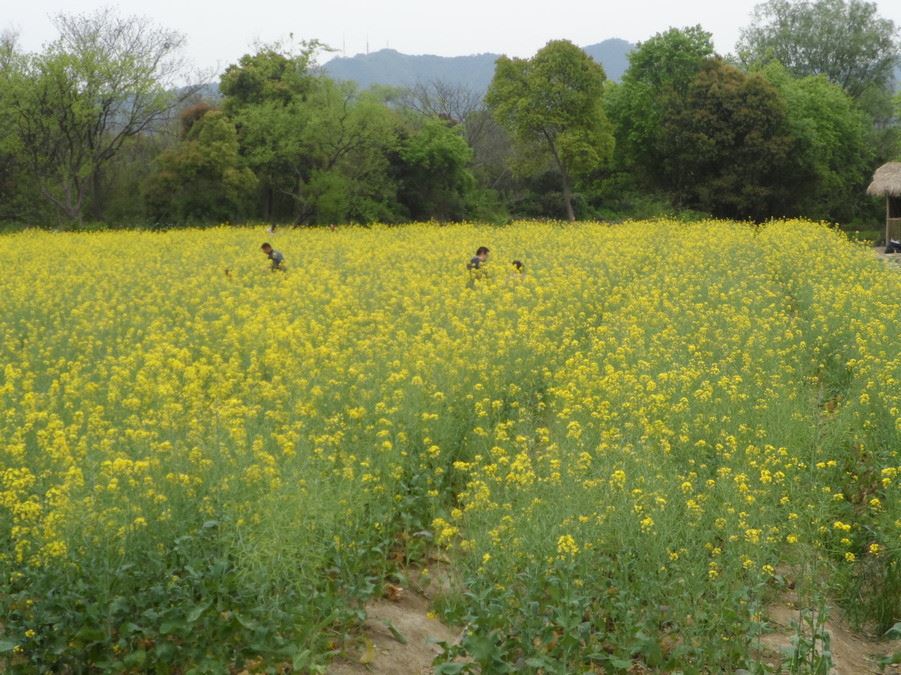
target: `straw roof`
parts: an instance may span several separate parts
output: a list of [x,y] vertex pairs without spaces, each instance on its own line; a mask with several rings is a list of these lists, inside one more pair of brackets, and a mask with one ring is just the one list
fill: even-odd
[[867,189],[867,195],[880,196],[901,197],[901,162],[889,162],[878,168],[875,172],[872,182]]

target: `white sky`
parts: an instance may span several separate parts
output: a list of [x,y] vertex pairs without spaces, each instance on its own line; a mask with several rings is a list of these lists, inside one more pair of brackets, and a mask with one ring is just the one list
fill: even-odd
[[[231,3],[189,0],[123,0],[114,4],[122,14],[140,14],[188,36],[187,55],[198,68],[220,71],[252,48],[254,43],[284,39],[292,32],[296,38],[317,38],[350,56],[366,50],[367,40],[371,52],[388,46],[401,52],[415,54],[427,53],[449,56],[493,51],[514,56],[529,56],[549,40],[566,38],[580,45],[592,44],[615,36],[635,43],[671,26],[701,25],[712,34],[719,53],[732,52],[741,27],[746,26],[757,0],[632,0],[627,2],[558,0],[458,0],[437,2],[428,0],[255,0]],[[95,0],[6,0],[0,19],[0,30],[12,28],[19,33],[21,47],[33,52],[56,36],[50,18],[58,13],[91,12],[103,4]],[[881,15],[901,26],[901,0],[877,0]]]

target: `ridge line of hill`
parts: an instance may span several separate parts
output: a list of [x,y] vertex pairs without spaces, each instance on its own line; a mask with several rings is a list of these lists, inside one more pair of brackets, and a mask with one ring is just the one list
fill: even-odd
[[[322,70],[333,79],[353,81],[364,89],[373,85],[406,86],[437,81],[456,86],[462,86],[481,94],[487,90],[494,73],[494,63],[501,54],[487,53],[447,57],[428,54],[412,55],[385,48],[374,52],[347,57],[336,57],[323,64]],[[611,38],[582,48],[604,68],[608,78],[618,82],[628,65],[628,54],[636,45],[620,38]]]

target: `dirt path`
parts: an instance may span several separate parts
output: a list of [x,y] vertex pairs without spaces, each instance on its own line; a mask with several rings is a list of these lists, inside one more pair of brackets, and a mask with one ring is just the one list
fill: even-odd
[[[423,675],[432,672],[432,661],[440,652],[437,642],[455,643],[461,633],[429,615],[432,595],[432,586],[416,589],[391,586],[387,597],[372,601],[366,607],[368,617],[363,627],[362,646],[357,653],[344,660],[332,664],[328,671],[329,675],[352,675],[362,673],[375,673],[389,675]],[[415,581],[410,585],[417,586]]]
[[[830,643],[833,667],[830,672],[835,675],[861,675],[881,673],[885,675],[894,675],[901,674],[901,665],[891,665],[880,668],[879,661],[882,657],[898,652],[901,648],[901,640],[891,640],[873,641],[852,631],[837,608],[829,607],[830,617],[825,626],[830,636]],[[771,666],[785,660],[786,654],[790,654],[793,648],[791,638],[795,633],[792,623],[800,620],[799,610],[793,598],[789,595],[768,607],[767,616],[773,631],[761,637],[761,641]]]

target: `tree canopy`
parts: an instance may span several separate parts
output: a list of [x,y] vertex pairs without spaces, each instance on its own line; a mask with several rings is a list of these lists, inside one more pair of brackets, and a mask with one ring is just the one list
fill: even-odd
[[568,41],[551,41],[531,59],[522,59],[502,57],[497,61],[495,75],[487,95],[487,102],[494,115],[520,145],[546,154],[559,174],[562,186],[564,206],[568,220],[576,219],[572,203],[573,180],[608,161],[613,151],[614,137],[602,105],[605,77],[603,69],[580,49]]
[[190,88],[175,92],[176,84],[185,71],[179,52],[185,37],[138,17],[122,17],[108,9],[87,15],[58,15],[54,21],[61,35],[43,53],[23,59],[21,71],[15,82],[15,95],[9,104],[14,114],[15,128],[31,171],[39,186],[41,196],[56,207],[67,220],[80,221],[85,214],[86,202],[96,188],[103,166],[117,154],[127,139],[148,131],[164,121],[183,99],[190,95]]
[[407,89],[357,86],[330,78],[317,60],[327,48],[317,41],[259,45],[224,70],[217,88],[199,83],[185,87],[187,67],[180,57],[184,37],[144,19],[119,15],[114,10],[57,16],[58,38],[34,53],[23,52],[14,33],[0,33],[0,222],[59,226],[189,224],[262,220],[297,225],[476,219],[507,223],[512,217],[621,219],[676,214],[691,218],[707,214],[759,220],[791,214],[838,221],[869,229],[884,216],[878,204],[863,191],[877,165],[901,157],[901,98],[887,87],[890,62],[897,54],[897,30],[862,0],[772,0],[761,6],[743,36],[739,59],[716,55],[711,34],[699,26],[670,28],[637,45],[619,85],[583,50],[564,40],[549,42],[531,58],[499,58],[487,97],[441,81],[423,82]]
[[672,28],[639,44],[630,57],[630,65],[624,75],[622,84],[613,90],[608,107],[617,131],[617,148],[620,161],[630,170],[635,172],[643,184],[670,189],[675,187],[671,182],[679,179],[680,171],[676,159],[668,154],[669,144],[665,135],[664,120],[669,110],[682,107],[690,85],[703,66],[714,54],[711,34],[697,26],[680,29]]
[[879,15],[876,4],[862,0],[770,0],[756,7],[752,24],[743,30],[738,46],[739,57],[747,64],[777,60],[797,76],[823,75],[855,98],[861,97],[869,88],[886,89],[891,82],[899,56],[898,30],[892,21]]

